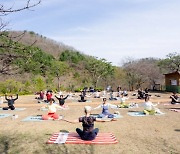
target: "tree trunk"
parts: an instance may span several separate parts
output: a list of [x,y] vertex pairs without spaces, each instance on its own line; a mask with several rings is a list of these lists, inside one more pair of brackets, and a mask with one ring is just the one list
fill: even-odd
[[60,90],[60,77],[57,77],[58,81],[58,93]]

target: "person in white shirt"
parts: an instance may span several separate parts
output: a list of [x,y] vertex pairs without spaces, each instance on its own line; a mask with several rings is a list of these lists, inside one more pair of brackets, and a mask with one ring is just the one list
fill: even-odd
[[56,113],[57,109],[57,108],[64,109],[64,108],[58,105],[53,103],[53,99],[51,99],[48,105],[44,107],[41,108],[48,108],[48,114],[44,115],[42,115],[42,119],[45,120],[54,119],[52,120],[59,119],[59,115]]
[[145,98],[145,103],[143,104],[144,108],[143,113],[144,111],[144,114],[150,115],[154,115],[155,113],[162,114],[162,113],[158,108],[154,107],[158,105],[157,104],[153,104],[150,100],[149,102],[150,98],[151,97],[147,96]]
[[97,91],[96,90],[94,98],[100,98],[100,93],[101,92]]
[[106,97],[106,91],[105,89],[102,93],[102,97]]
[[0,104],[3,104],[3,96],[0,96]]
[[103,98],[103,104],[100,105],[93,109],[96,110],[94,109],[98,109],[102,108],[102,113],[98,115],[98,118],[106,118],[104,117],[110,118],[114,118],[114,115],[110,113],[109,112],[109,108],[117,109],[117,106],[116,105],[112,105],[112,104],[106,102],[107,99],[105,98]]
[[121,95],[119,99],[120,101],[120,105],[117,106],[120,108],[128,108],[130,106],[126,104],[125,101],[130,98],[126,97],[125,98],[123,93],[121,93]]

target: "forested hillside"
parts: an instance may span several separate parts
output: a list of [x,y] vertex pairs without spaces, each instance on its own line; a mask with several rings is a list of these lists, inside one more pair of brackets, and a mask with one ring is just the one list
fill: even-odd
[[[18,91],[19,89],[23,92],[25,91],[29,93],[37,91],[41,89],[66,90],[73,90],[82,88],[85,86],[89,86],[102,87],[102,82],[106,80],[108,77],[113,76],[114,71],[114,67],[110,63],[103,59],[97,59],[93,57],[85,55],[68,47],[62,46],[59,44],[46,38],[40,36],[36,34],[31,32],[26,32],[30,34],[20,36],[22,35],[20,33],[10,32],[3,32],[0,36],[0,43],[1,47],[0,51],[1,59],[1,82],[1,92],[7,92]],[[40,48],[44,44],[48,45],[48,50]],[[31,40],[28,44],[25,40]],[[19,86],[21,88],[16,88]]]
[[120,67],[116,66],[112,66],[112,64],[104,59],[100,59],[86,55],[76,50],[61,43],[56,42],[33,32],[11,32],[3,31],[0,36],[0,59],[1,57],[0,66],[0,72],[1,76],[0,89],[0,93],[14,93],[16,92],[24,94],[33,93],[42,89],[50,89],[60,91],[58,90],[78,91],[84,87],[92,86],[98,89],[104,89],[107,85],[111,85],[115,91],[119,84],[123,89],[134,90],[138,88],[154,88],[156,84],[163,85],[164,81],[163,73],[179,70],[180,55],[176,53],[171,53],[164,59],[160,59],[150,58],[125,60],[124,64]]

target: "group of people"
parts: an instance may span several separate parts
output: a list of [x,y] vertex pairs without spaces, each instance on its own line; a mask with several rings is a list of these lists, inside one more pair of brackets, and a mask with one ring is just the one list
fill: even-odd
[[[93,140],[97,135],[99,131],[98,127],[94,129],[94,121],[98,122],[113,121],[115,120],[114,114],[111,114],[109,111],[110,108],[114,109],[118,109],[120,107],[119,106],[108,103],[106,98],[102,98],[103,103],[98,106],[94,108],[93,108],[89,106],[85,106],[84,109],[85,116],[78,118],[80,119],[73,120],[75,121],[64,119],[65,118],[61,119],[67,122],[74,123],[80,122],[81,123],[83,128],[82,130],[78,128],[77,127],[76,131],[83,140]],[[45,120],[52,119],[56,120],[60,119],[58,114],[56,113],[58,108],[59,109],[63,109],[64,110],[65,99],[67,99],[69,95],[68,94],[65,98],[61,93],[60,97],[55,96],[58,100],[59,101],[59,105],[55,103],[54,104],[54,99],[52,97],[52,93],[48,91],[46,95],[48,103],[47,106],[46,106],[48,110],[47,114],[42,116],[42,119]],[[153,104],[150,100],[150,96],[146,94],[145,98],[145,102],[141,105],[144,107],[143,113],[149,115],[153,115],[157,113],[161,114],[162,112],[157,108],[155,107],[159,104]],[[4,107],[3,110],[9,110],[7,109],[15,110],[14,103],[18,98],[18,93],[15,99],[11,95],[8,99],[7,95],[5,95],[5,99],[6,99],[8,103],[8,107]],[[172,104],[177,103],[179,103],[179,98],[177,94],[173,92],[173,95],[169,97],[172,99]],[[97,109],[102,109],[102,112],[96,117],[92,116],[91,114],[92,110],[96,110]],[[129,98],[125,98],[123,94],[121,94],[120,98],[121,105],[125,104],[125,100]],[[41,91],[40,93],[40,98],[41,96]]]
[[148,96],[148,89],[146,88],[145,90],[141,89],[138,89],[138,93],[137,98],[140,99],[145,99],[146,96]]

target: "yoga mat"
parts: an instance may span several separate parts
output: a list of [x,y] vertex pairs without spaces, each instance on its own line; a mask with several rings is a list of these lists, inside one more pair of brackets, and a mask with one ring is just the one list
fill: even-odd
[[0,114],[0,118],[5,118],[13,115],[11,114]]
[[128,108],[122,107],[118,107],[118,109],[130,109],[135,108],[139,108],[139,105],[138,107],[134,106],[129,106]]
[[[143,117],[146,116],[150,116],[145,114],[141,111],[137,111],[135,112],[128,112],[127,114],[131,116],[139,116]],[[164,115],[164,113],[160,114],[154,114],[157,115]]]
[[[124,116],[117,114],[112,114],[114,115],[114,119],[121,118]],[[90,115],[97,118],[99,114],[92,114]],[[113,119],[111,118],[100,118],[103,119]]]
[[0,108],[0,110],[5,111],[22,111],[26,109],[27,108],[15,108],[15,110],[7,109],[9,110],[3,110],[3,108]]
[[45,121],[47,120],[42,120],[42,116],[29,116],[27,117],[21,121],[28,122],[40,122]]
[[180,103],[170,104],[172,103],[170,103],[162,104],[165,106],[176,105],[180,104]]
[[[67,106],[65,107],[63,107],[63,109],[58,108],[57,110],[68,110],[70,108]],[[48,109],[46,108],[40,108],[41,111],[48,111]]]
[[73,102],[82,103],[91,103],[93,101],[89,100],[86,100],[86,102],[80,102],[77,100],[73,100]]
[[[98,134],[94,140],[90,141],[86,141],[81,139],[77,133],[69,133],[66,142],[65,140],[65,144],[114,144],[118,143],[118,142],[115,136],[111,133],[98,133]],[[61,135],[60,133],[56,133],[54,134],[53,134],[51,138],[48,140],[47,144],[53,144],[58,142],[58,138],[60,134]]]
[[180,112],[180,109],[169,109],[170,111],[179,112]]

